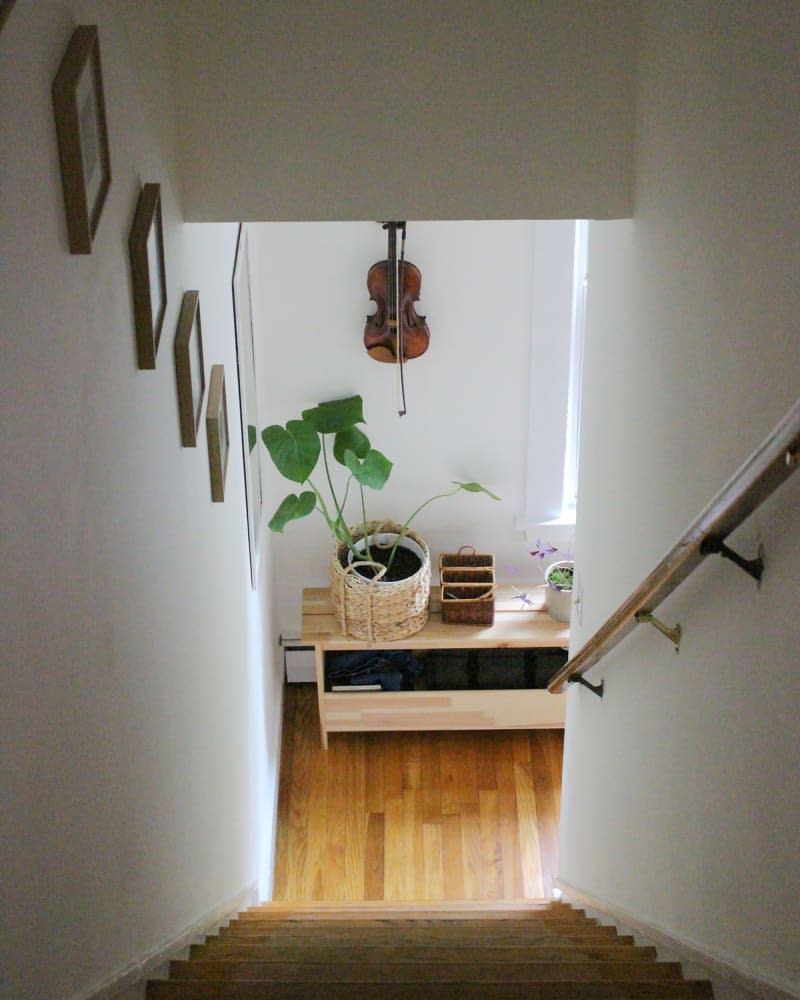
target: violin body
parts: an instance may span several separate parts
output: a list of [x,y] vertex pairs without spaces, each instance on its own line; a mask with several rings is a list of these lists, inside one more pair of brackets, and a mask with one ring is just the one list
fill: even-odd
[[[367,285],[370,297],[377,305],[375,313],[368,317],[364,332],[364,344],[371,357],[378,361],[401,364],[422,354],[427,350],[430,334],[424,316],[417,315],[414,304],[419,300],[422,276],[420,270],[412,263],[402,258],[398,262],[396,250],[396,230],[400,227],[405,234],[405,223],[390,222],[384,226],[388,231],[388,259],[373,264],[367,275]],[[398,340],[403,349],[398,349]]]

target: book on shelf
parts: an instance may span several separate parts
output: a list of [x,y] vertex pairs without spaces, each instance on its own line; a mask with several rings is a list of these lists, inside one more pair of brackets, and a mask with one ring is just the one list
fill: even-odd
[[367,691],[381,691],[382,689],[380,684],[345,685],[339,685],[335,684],[331,686],[331,692],[342,692],[355,693]]

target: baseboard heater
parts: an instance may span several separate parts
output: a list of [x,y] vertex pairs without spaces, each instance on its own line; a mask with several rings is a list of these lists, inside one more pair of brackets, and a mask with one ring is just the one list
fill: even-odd
[[316,683],[315,651],[313,646],[301,645],[299,635],[285,634],[281,633],[279,641],[283,651],[286,683]]

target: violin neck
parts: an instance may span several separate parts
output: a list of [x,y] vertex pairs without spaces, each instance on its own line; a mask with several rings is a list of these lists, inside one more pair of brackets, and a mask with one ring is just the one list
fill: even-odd
[[399,277],[399,266],[397,254],[397,229],[402,228],[405,232],[405,221],[400,221],[386,222],[385,227],[388,232],[387,267],[388,317],[388,324],[397,333],[398,327],[400,282]]
[[404,382],[403,373],[403,357],[404,351],[402,327],[402,319],[400,313],[400,289],[402,285],[397,256],[397,229],[401,226],[405,234],[405,222],[387,222],[388,236],[387,263],[387,276],[388,308],[387,323],[390,335],[393,337],[398,377],[398,412],[401,417],[406,413]]

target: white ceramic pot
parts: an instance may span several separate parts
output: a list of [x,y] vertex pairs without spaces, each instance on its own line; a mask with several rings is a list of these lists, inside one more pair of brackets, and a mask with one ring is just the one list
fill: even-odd
[[556,590],[549,582],[549,574],[557,568],[574,567],[574,562],[567,560],[553,562],[548,568],[545,574],[545,581],[547,585],[545,592],[545,608],[553,618],[561,622],[568,623],[570,619],[572,596],[572,590]]
[[[388,549],[393,546],[397,537],[397,533],[391,532],[385,532],[367,536],[369,545],[378,548]],[[412,551],[420,560],[420,565],[423,565],[426,559],[426,554],[422,547],[412,538],[405,535],[399,541],[398,546]],[[356,541],[356,548],[361,552],[366,553],[366,540],[363,538]],[[348,563],[352,563],[355,559],[353,552],[348,549]],[[364,558],[367,558],[365,553]]]

